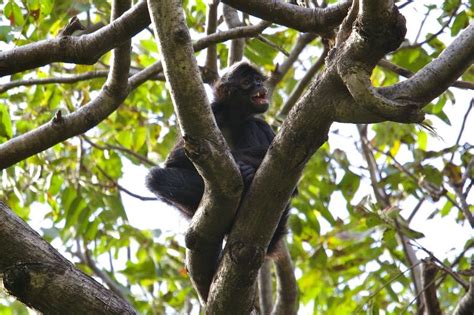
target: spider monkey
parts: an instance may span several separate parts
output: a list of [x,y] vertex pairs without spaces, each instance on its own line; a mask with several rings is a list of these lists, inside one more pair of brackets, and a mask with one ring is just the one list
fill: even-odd
[[[254,116],[265,112],[268,108],[267,91],[264,85],[266,78],[256,67],[246,62],[240,62],[231,67],[216,83],[213,90],[215,99],[211,105],[217,124],[223,135],[241,172],[244,182],[244,191],[248,189],[256,171],[260,165],[275,135],[270,126],[263,120]],[[204,191],[204,183],[191,161],[185,155],[183,138],[180,138],[165,162],[165,168],[155,167],[151,169],[146,179],[146,186],[160,199],[176,207],[183,215],[189,219],[193,216],[197,209]],[[267,255],[276,254],[278,241],[286,234],[286,224],[288,217],[289,207],[287,206],[281,218],[278,226],[268,248]]]

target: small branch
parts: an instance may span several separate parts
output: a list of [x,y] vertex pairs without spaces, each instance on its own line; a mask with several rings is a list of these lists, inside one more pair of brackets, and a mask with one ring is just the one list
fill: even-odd
[[460,76],[471,66],[474,60],[474,24],[471,24],[434,60],[408,79],[388,87],[379,88],[378,91],[387,97],[399,99],[409,99],[413,102],[427,104],[446,90]]
[[70,84],[75,83],[86,80],[105,77],[108,75],[109,71],[107,70],[102,70],[96,71],[87,72],[72,76],[66,77],[43,78],[39,79],[17,80],[5,83],[0,85],[0,94],[10,89],[21,86],[45,85],[48,84],[55,84],[59,83],[64,84]]
[[356,314],[357,314],[362,311],[363,307],[389,284],[392,283],[402,276],[407,272],[417,267],[421,264],[420,260],[417,264],[410,266],[406,269],[388,280],[388,281],[381,285],[362,302],[358,305],[356,309],[351,313]]
[[272,315],[288,315],[297,314],[298,302],[298,293],[294,270],[286,242],[282,239],[281,244],[281,257],[275,260],[277,279],[277,299],[273,310]]
[[[244,51],[245,44],[245,40],[241,39],[236,39],[232,40],[229,52],[228,63],[229,67],[233,64],[242,60]],[[240,19],[237,10],[227,5],[223,5],[223,12],[224,20],[229,28],[230,29],[237,27],[241,27],[245,25],[243,23]]]
[[81,138],[90,145],[100,150],[114,150],[121,151],[132,156],[142,162],[150,166],[156,166],[156,163],[146,158],[145,156],[141,155],[130,149],[120,146],[108,144],[103,145],[99,145],[90,140],[87,136],[83,135],[82,134]]
[[[423,41],[419,43],[405,47],[402,48],[411,49],[417,48],[431,41],[444,32],[444,31],[449,25],[454,17],[455,17],[458,10],[461,4],[460,2],[453,10],[448,20],[442,26],[439,31],[429,36]],[[428,15],[430,11],[430,9],[429,9],[420,27],[420,29],[417,36],[416,35],[415,43],[418,38],[420,32],[425,20]]]
[[[205,68],[209,73],[211,77],[209,81],[214,82],[218,78],[217,53],[217,45],[210,45],[207,49]],[[209,35],[216,33],[217,27],[217,12],[219,1],[213,1],[208,4],[207,16],[206,29],[206,34]]]
[[431,260],[437,263],[439,268],[448,274],[465,289],[467,290],[469,286],[469,284],[465,282],[462,278],[458,277],[460,276],[454,272],[451,268],[447,266],[430,251],[421,245],[417,243],[417,244],[412,245],[417,247],[426,253],[430,256]]
[[422,260],[422,284],[424,289],[422,295],[425,308],[426,315],[442,315],[441,309],[439,303],[436,293],[436,287],[435,282],[438,269],[436,265],[432,261],[426,260]]
[[260,313],[263,315],[270,315],[273,308],[273,297],[272,274],[272,267],[273,263],[271,259],[267,259],[262,266],[259,271],[258,279],[259,297]]
[[378,174],[380,174],[375,158],[371,151],[369,147],[369,141],[367,137],[367,125],[358,125],[358,129],[361,140],[362,152],[367,163],[370,176],[371,184],[375,196],[377,201],[382,208],[386,208],[390,206],[389,198],[384,189],[378,186],[380,179]]
[[427,11],[421,23],[417,33],[414,40],[415,43],[418,42],[418,39],[420,35],[424,25],[432,10],[433,9],[428,7]]
[[113,183],[113,187],[117,187],[120,191],[122,191],[127,194],[133,197],[143,201],[156,201],[156,197],[147,197],[136,194],[126,189],[122,186],[105,172],[104,170],[97,165],[96,164],[97,169],[111,182]]
[[78,239],[76,243],[78,248],[76,252],[72,254],[79,258],[81,262],[89,267],[94,273],[97,276],[108,286],[111,291],[118,295],[121,299],[127,300],[125,291],[115,281],[111,279],[109,275],[98,267],[95,262],[92,258],[88,249],[87,251],[87,244],[84,244],[84,254],[80,249],[80,243]]
[[411,211],[410,215],[407,220],[407,221],[409,224],[414,217],[418,211],[419,210],[426,199],[425,197],[422,197],[418,202],[414,209]]
[[[472,98],[470,102],[469,106],[464,116],[460,130],[457,138],[454,147],[458,147],[466,124],[467,118],[468,117],[471,110],[473,109],[474,105],[474,98]],[[449,161],[450,162],[452,162],[453,161],[456,150],[454,150]],[[461,184],[464,185],[464,182]]]

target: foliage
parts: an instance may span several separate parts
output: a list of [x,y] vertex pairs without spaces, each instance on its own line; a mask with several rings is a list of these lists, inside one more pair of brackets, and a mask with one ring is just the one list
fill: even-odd
[[[437,130],[455,130],[449,134],[438,131],[439,137],[419,126],[385,123],[369,126],[368,138],[381,177],[376,186],[390,194],[390,204],[399,208],[393,213],[371,197],[373,189],[356,126],[337,125],[330,135],[330,140],[309,162],[299,185],[299,194],[293,199],[288,240],[299,284],[301,309],[316,314],[350,314],[357,308],[373,313],[400,314],[405,311],[413,313],[415,304],[409,264],[397,239],[396,220],[409,217],[418,202],[422,202],[422,221],[443,216],[462,225],[465,219],[458,206],[452,187],[466,169],[473,156],[472,143],[456,140],[468,102],[457,89],[450,89],[427,107],[427,117]],[[120,284],[138,311],[144,314],[180,313],[198,304],[184,267],[184,251],[180,237],[160,226],[153,230],[140,229],[129,224],[135,210],[124,208],[124,198],[131,198],[121,191],[122,186],[139,194],[147,194],[143,187],[129,187],[126,182],[119,182],[130,164],[144,168],[148,167],[139,156],[161,164],[177,137],[176,122],[170,98],[163,81],[147,81],[132,93],[116,112],[85,136],[70,139],[1,172],[0,198],[25,220],[37,219],[38,208],[44,210],[41,234],[60,248],[84,271],[93,275],[92,269],[76,254],[87,249],[109,276]],[[50,120],[58,110],[70,113],[91,99],[104,83],[104,77],[78,83],[23,86],[3,92],[0,107],[0,143],[29,131]],[[75,14],[82,20],[90,18],[90,23],[106,23],[110,12],[109,2],[103,0],[85,1],[10,1],[0,4],[0,39],[8,48],[54,37]],[[407,45],[387,57],[391,62],[414,72],[433,60],[473,18],[472,2],[452,0],[418,7],[436,18],[425,32],[429,41],[423,45]],[[267,71],[274,69],[274,63],[284,60],[282,51],[290,51],[297,40],[297,31],[274,26],[263,35],[274,47],[258,39],[246,40],[245,57]],[[279,83],[268,119],[272,121],[307,68],[320,55],[322,44],[318,38],[308,46],[293,70]],[[12,75],[10,80],[67,76],[107,68],[111,54],[105,54],[97,65],[52,64],[29,72]],[[145,31],[134,39],[132,67],[143,68],[158,60],[158,52],[150,33]],[[202,34],[205,28],[205,1],[187,1],[187,22],[192,32]],[[459,298],[460,285],[448,277],[441,285],[438,292],[441,303],[449,313]],[[399,75],[378,66],[371,77],[376,86],[390,85],[402,79]],[[0,302],[0,314],[26,314],[24,307],[2,295]],[[221,68],[226,66],[229,46],[225,42],[217,47]],[[440,257],[446,265],[452,264],[457,255],[451,252]],[[164,207],[156,202],[144,201],[141,206],[152,209]],[[418,231],[409,229],[402,233],[412,239],[421,237]],[[468,269],[467,258],[461,258],[455,269]],[[449,26],[438,36],[429,36],[449,21]],[[474,73],[471,68],[461,79],[472,82]],[[460,108],[458,118],[450,113],[454,107]],[[196,56],[202,62],[206,53],[202,52]],[[454,244],[459,250],[464,244]]]

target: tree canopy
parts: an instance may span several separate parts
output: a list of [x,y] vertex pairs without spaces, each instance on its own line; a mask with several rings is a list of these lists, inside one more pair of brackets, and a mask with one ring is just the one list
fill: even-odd
[[[214,1],[134,1],[8,0],[0,4],[0,220],[0,314],[27,314],[34,309],[50,314],[247,314],[358,314],[474,314],[474,200],[473,99],[474,81],[474,2],[465,0],[431,1],[319,1],[230,0]],[[242,193],[242,178],[209,109],[211,86],[228,67],[245,58],[268,75],[267,87],[272,105],[264,117],[277,134],[248,191]],[[187,228],[171,229],[173,210],[146,191],[142,174],[152,167],[163,163],[179,135],[183,135],[192,161],[205,181],[206,189],[197,214]],[[288,199],[292,198],[288,234],[280,255],[272,261],[264,254]],[[140,215],[149,229],[134,224]]]

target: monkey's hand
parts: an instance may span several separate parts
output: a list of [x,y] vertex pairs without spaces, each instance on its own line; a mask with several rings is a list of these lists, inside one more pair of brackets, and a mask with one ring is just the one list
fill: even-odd
[[242,161],[237,161],[241,174],[243,178],[245,187],[247,188],[250,184],[252,181],[255,174],[256,170],[253,166]]

